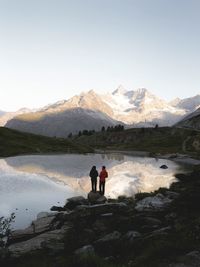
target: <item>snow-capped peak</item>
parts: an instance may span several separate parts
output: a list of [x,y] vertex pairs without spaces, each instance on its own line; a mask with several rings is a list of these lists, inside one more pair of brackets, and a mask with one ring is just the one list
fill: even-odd
[[119,86],[118,87],[118,88],[112,92],[112,95],[123,95],[127,93],[127,90],[121,85]]

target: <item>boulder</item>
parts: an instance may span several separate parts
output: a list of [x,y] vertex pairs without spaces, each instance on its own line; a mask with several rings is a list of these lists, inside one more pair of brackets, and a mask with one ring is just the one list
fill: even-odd
[[46,231],[51,230],[55,227],[53,227],[53,222],[54,222],[56,218],[56,214],[54,214],[48,213],[48,215],[43,217],[43,215],[42,217],[40,213],[37,219],[37,220],[32,221],[32,224],[31,225],[33,228],[34,233],[38,234],[39,233],[45,232]]
[[120,214],[126,213],[128,210],[128,205],[124,204],[126,203],[120,202],[122,203],[109,203],[92,205],[90,206],[86,205],[78,206],[74,211],[74,213],[69,215],[70,216],[82,217],[91,216],[95,216],[107,213]]
[[30,254],[35,252],[36,251],[44,249],[50,250],[52,252],[60,251],[64,249],[64,243],[63,239],[65,235],[66,238],[67,233],[70,233],[71,229],[71,227],[64,226],[66,227],[63,228],[46,232],[26,241],[21,242],[13,244],[8,247],[8,251],[9,251],[11,257],[19,257],[26,254],[30,253]]
[[94,247],[91,245],[88,245],[84,246],[76,250],[75,251],[75,255],[80,256],[90,256],[95,254]]
[[35,234],[33,226],[30,226],[25,229],[21,229],[17,230],[11,232],[11,235],[9,239],[9,244],[17,242],[24,241],[31,238],[35,236]]
[[137,202],[135,209],[140,212],[143,211],[159,211],[165,209],[172,201],[173,200],[169,198],[164,196],[164,195],[160,193],[152,197],[147,197]]
[[99,193],[100,192],[94,192],[90,191],[88,194],[88,200],[90,204],[102,204],[106,202],[107,200],[107,198]]
[[168,234],[171,230],[172,228],[169,226],[166,227],[164,227],[157,230],[155,230],[148,235],[143,238],[143,240],[144,242],[149,241],[151,242],[155,237],[157,239],[159,237],[168,235]]
[[168,169],[168,166],[166,165],[161,165],[160,168],[163,169]]
[[96,202],[98,204],[102,204],[106,202],[107,200],[108,199],[104,196],[102,196],[98,198]]
[[53,211],[58,211],[59,212],[67,210],[63,207],[59,206],[52,206],[50,210]]
[[121,233],[117,231],[115,231],[113,232],[108,234],[94,242],[94,246],[98,253],[110,256],[113,255],[115,255],[115,253],[119,252],[120,243]]
[[78,196],[74,197],[68,198],[66,203],[64,207],[64,209],[69,209],[71,210],[80,205],[86,205],[88,204],[88,200],[83,197],[84,196]]
[[39,212],[37,215],[37,219],[44,218],[44,217],[48,217],[50,215],[51,217],[52,213],[46,212]]
[[179,193],[173,191],[167,190],[165,193],[165,194],[168,198],[173,200],[178,198],[180,195]]
[[124,244],[132,245],[137,238],[141,237],[141,234],[139,232],[135,231],[128,231],[122,238],[125,243]]
[[37,215],[37,219],[32,222],[30,226],[24,229],[22,229],[16,230],[11,232],[11,235],[9,239],[9,244],[17,242],[24,241],[33,237],[41,233],[51,230],[55,229],[57,225],[56,216],[56,214],[52,213],[44,212],[42,212]]

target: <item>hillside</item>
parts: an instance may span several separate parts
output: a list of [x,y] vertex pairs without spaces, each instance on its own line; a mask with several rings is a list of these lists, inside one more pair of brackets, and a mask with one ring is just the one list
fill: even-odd
[[74,144],[70,141],[65,139],[51,138],[32,134],[24,133],[15,130],[7,129],[9,128],[0,127],[0,157],[4,157],[22,154],[41,153],[78,153],[92,152],[92,149],[80,144],[78,146]]
[[73,141],[81,144],[83,143],[97,149],[115,150],[138,151],[146,151],[154,153],[159,153],[163,154],[170,153],[184,153],[198,155],[200,156],[200,133],[194,130],[177,128],[173,127],[161,127],[157,128],[135,128],[129,129],[122,131],[108,131],[96,133],[90,136],[83,135],[79,137],[73,137]]

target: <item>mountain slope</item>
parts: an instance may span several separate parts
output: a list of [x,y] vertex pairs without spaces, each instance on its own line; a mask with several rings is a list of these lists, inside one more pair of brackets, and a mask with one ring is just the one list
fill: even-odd
[[175,125],[178,127],[190,128],[198,130],[200,130],[200,108],[197,109],[197,110],[187,116]]
[[57,107],[55,108],[50,107],[48,110],[43,110],[39,112],[24,114],[14,118],[7,123],[6,127],[20,130],[25,132],[29,132],[48,136],[67,137],[69,133],[77,133],[81,130],[85,129],[90,130],[100,130],[103,126],[105,127],[115,125],[119,122],[114,120],[102,112],[88,109],[78,108],[73,108],[64,110]]
[[15,112],[4,112],[1,114],[0,112],[0,126],[4,126],[8,121],[17,116],[21,114],[27,113],[31,112],[31,110],[26,108],[22,108]]
[[200,94],[191,98],[183,99],[182,100],[178,98],[170,102],[168,102],[156,96],[143,87],[136,90],[127,90],[120,85],[116,90],[111,93],[103,94],[98,94],[92,90],[73,97],[67,100],[63,100],[47,106],[36,112],[27,113],[13,118],[6,123],[6,126],[18,130],[51,136],[66,137],[70,132],[77,133],[78,131],[86,129],[91,130],[98,130],[103,126],[111,126],[123,122],[129,127],[130,125],[136,127],[153,127],[157,124],[160,126],[171,126],[173,125],[195,110],[200,104]]
[[177,98],[169,103],[171,104],[171,105],[177,108],[185,109],[188,112],[192,112],[196,110],[196,109],[200,107],[200,95],[197,95],[189,98],[181,99]]

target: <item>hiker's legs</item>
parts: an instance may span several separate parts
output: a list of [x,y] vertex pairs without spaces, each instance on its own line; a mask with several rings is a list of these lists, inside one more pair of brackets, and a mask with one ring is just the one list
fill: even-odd
[[102,182],[102,193],[104,196],[105,190],[105,182]]
[[92,191],[95,192],[96,192],[96,179],[91,179]]
[[102,192],[102,182],[100,180],[99,185],[99,190],[101,194]]
[[97,186],[97,179],[95,179],[94,182],[94,192],[96,192]]
[[105,189],[105,182],[100,182],[99,185],[99,189],[100,193],[104,195]]

